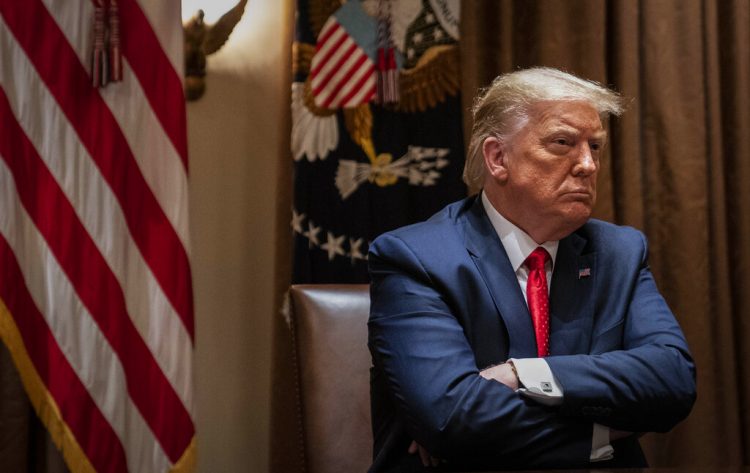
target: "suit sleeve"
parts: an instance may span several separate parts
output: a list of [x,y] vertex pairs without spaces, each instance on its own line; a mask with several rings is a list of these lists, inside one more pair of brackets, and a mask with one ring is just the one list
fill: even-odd
[[[624,318],[593,337],[594,352],[598,351],[596,343],[605,343],[608,338],[622,338],[621,349],[596,354],[555,356],[545,358],[565,393],[561,412],[582,417],[612,428],[636,432],[666,432],[689,414],[696,397],[695,368],[682,331],[663,298],[659,293],[647,262],[647,246],[644,236],[638,232],[640,239],[639,263],[632,285],[632,291]],[[622,287],[608,287],[612,291],[622,290]]]
[[539,405],[522,397],[502,384],[481,377],[471,348],[456,317],[452,313],[445,297],[412,250],[397,236],[385,234],[372,245],[369,258],[371,277],[371,313],[369,323],[369,345],[375,367],[386,376],[389,391],[409,434],[434,456],[447,459],[468,457],[502,459],[505,466],[542,467],[563,466],[586,466],[591,452],[592,424],[579,418],[563,416],[555,409]]

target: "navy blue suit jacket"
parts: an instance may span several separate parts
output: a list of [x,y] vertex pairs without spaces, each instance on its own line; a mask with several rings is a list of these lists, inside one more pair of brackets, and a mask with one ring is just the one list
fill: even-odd
[[[550,299],[550,356],[545,359],[565,393],[562,406],[546,407],[525,398],[500,383],[480,377],[479,371],[509,358],[537,357],[533,326],[514,271],[478,197],[472,197],[445,208],[429,220],[382,235],[370,246],[371,302],[369,345],[373,360],[371,392],[375,460],[370,471],[408,471],[421,469],[417,456],[406,453],[411,440],[415,440],[435,456],[444,459],[442,470],[589,467],[593,422],[631,432],[668,431],[688,414],[695,400],[695,369],[682,331],[658,290],[647,264],[647,244],[641,232],[592,219],[577,231],[561,240],[553,272]],[[644,459],[635,436],[614,443],[615,460],[598,466],[644,466]]]

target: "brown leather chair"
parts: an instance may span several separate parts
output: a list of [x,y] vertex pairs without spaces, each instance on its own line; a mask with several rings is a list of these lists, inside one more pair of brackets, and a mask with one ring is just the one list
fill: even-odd
[[310,473],[365,472],[372,461],[372,439],[369,398],[369,371],[371,360],[367,345],[367,322],[369,310],[369,287],[365,285],[299,285],[291,287],[291,323],[295,354],[305,468]]

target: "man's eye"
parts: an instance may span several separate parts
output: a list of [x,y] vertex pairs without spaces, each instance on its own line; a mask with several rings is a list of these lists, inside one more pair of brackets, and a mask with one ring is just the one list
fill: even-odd
[[594,143],[590,143],[589,146],[592,151],[597,151],[601,150],[602,146],[602,144],[598,142],[592,142]]
[[559,145],[566,146],[570,144],[570,143],[567,139],[563,138],[558,138],[553,140],[553,143]]

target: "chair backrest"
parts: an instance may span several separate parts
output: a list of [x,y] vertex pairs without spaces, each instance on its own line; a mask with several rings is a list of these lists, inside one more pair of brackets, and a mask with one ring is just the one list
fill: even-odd
[[365,472],[372,462],[372,435],[370,418],[369,373],[371,360],[367,345],[367,322],[369,310],[369,287],[365,285],[298,285],[291,288],[291,321],[297,369],[302,430],[306,470],[311,473]]

